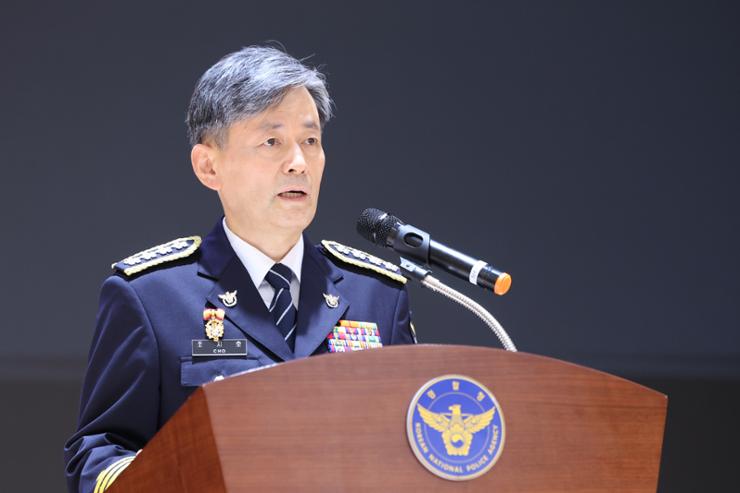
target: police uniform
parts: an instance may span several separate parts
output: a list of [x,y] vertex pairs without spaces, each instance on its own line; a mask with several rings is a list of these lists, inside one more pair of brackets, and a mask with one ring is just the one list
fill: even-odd
[[[114,264],[115,273],[102,285],[99,311],[82,393],[78,430],[65,445],[66,473],[69,491],[103,492],[134,458],[137,450],[141,449],[199,385],[257,367],[327,352],[332,329],[349,321],[375,323],[382,345],[414,343],[414,338],[404,278],[396,266],[360,251],[334,242],[325,241],[314,247],[305,237],[300,276],[299,300],[293,352],[279,331],[255,283],[232,246],[220,221],[202,243],[199,237],[183,238],[146,250]],[[193,357],[195,341],[205,340],[203,310],[222,311],[223,340],[245,341],[247,354],[235,357]]]

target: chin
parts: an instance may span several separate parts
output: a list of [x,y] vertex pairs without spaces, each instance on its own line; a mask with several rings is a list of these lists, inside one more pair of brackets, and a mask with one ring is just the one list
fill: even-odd
[[294,213],[295,214],[290,214],[282,218],[278,223],[279,226],[284,229],[296,230],[300,230],[301,232],[307,228],[313,220],[314,214]]

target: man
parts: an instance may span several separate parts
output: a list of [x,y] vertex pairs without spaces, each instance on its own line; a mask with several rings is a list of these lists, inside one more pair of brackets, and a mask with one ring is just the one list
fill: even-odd
[[[322,129],[331,116],[331,103],[322,75],[281,51],[268,47],[247,47],[222,59],[202,76],[194,91],[187,115],[193,170],[202,184],[217,192],[225,213],[208,236],[181,238],[133,255],[113,265],[114,273],[102,286],[98,319],[82,394],[79,428],[64,447],[69,491],[104,492],[197,386],[249,369],[315,354],[414,342],[404,278],[397,267],[352,248],[326,241],[316,248],[302,234],[315,215],[325,158],[322,146]],[[341,334],[357,334],[359,341],[347,342]]]

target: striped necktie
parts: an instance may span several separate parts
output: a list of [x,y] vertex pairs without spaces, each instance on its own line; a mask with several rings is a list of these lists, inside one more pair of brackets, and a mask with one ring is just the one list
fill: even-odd
[[268,309],[272,315],[275,323],[291,350],[294,351],[296,335],[295,332],[296,327],[297,311],[293,303],[292,296],[290,290],[290,282],[293,275],[291,269],[285,265],[277,262],[266,274],[265,279],[274,289],[275,293]]

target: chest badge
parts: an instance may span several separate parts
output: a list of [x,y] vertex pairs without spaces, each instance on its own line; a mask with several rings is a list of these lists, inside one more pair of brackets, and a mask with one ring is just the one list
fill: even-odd
[[224,309],[218,309],[206,308],[203,312],[203,318],[205,322],[205,330],[206,336],[214,342],[218,342],[220,338],[222,338],[224,334],[224,324],[223,322],[225,314]]
[[237,290],[232,291],[226,291],[225,293],[217,295],[225,306],[230,308],[236,306],[237,302]]
[[324,295],[325,301],[328,307],[333,309],[338,307],[339,305],[339,296],[332,295],[327,293],[322,294]]

